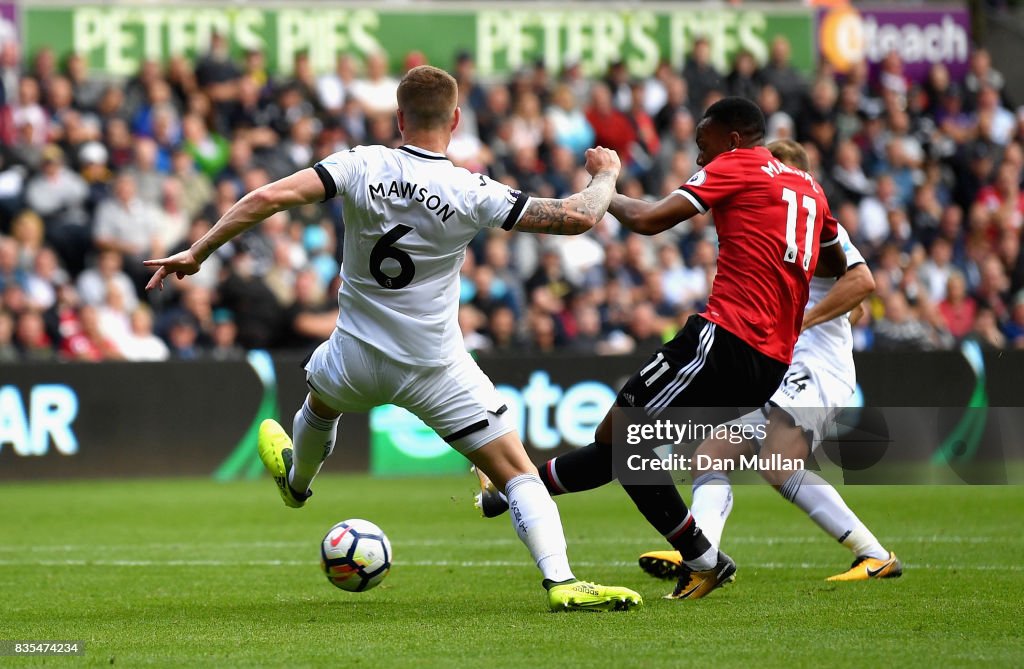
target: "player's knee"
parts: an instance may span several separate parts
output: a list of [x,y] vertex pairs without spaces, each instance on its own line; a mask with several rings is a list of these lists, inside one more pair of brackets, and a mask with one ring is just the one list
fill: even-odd
[[525,448],[516,434],[512,432],[501,436],[493,440],[468,454],[467,457],[489,477],[499,490],[503,489],[508,481],[517,476],[527,474],[537,476],[538,472],[526,453]]
[[314,392],[310,392],[307,397],[307,402],[310,408],[316,416],[325,420],[335,420],[342,414],[328,405]]

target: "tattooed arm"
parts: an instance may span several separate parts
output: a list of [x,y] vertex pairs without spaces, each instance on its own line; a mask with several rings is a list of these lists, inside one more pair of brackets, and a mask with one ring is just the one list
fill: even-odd
[[588,150],[586,168],[594,177],[585,190],[563,199],[532,198],[515,227],[518,231],[566,235],[576,235],[590,230],[603,218],[615,192],[615,185],[620,166],[617,154],[612,150],[600,148]]

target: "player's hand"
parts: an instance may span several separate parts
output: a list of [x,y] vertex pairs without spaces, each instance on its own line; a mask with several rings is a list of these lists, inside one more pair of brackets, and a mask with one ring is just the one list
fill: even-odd
[[164,278],[172,274],[176,275],[178,279],[182,279],[186,276],[195,274],[199,270],[201,263],[195,257],[192,251],[189,249],[166,258],[146,260],[142,263],[146,266],[158,268],[145,287],[147,291],[156,288],[163,289]]
[[588,149],[585,154],[586,161],[585,166],[587,172],[594,176],[603,171],[612,171],[617,174],[621,168],[621,163],[617,153],[613,150],[598,146],[594,148]]

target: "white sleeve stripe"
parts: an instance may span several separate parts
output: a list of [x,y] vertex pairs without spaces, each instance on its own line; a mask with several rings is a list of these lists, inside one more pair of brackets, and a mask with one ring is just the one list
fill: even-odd
[[827,242],[821,242],[819,247],[828,247],[837,244],[840,240],[838,235],[831,240]]
[[676,189],[673,194],[681,195],[689,200],[696,208],[702,215],[707,211],[701,204],[697,199],[697,198],[687,191],[682,189]]

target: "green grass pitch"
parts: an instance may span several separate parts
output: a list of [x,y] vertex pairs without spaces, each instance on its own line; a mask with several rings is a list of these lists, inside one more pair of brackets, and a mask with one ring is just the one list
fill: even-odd
[[[451,667],[748,667],[1021,666],[1024,662],[1022,627],[1024,489],[1017,487],[856,487],[843,490],[852,507],[906,563],[900,580],[829,585],[822,579],[848,566],[849,554],[766,486],[737,486],[735,508],[723,543],[740,565],[736,582],[701,601],[662,601],[669,584],[645,577],[634,565],[639,552],[662,545],[618,487],[558,499],[573,559],[579,577],[633,587],[645,595],[645,607],[630,613],[548,613],[536,571],[505,518],[485,521],[470,507],[475,478],[374,480],[364,477],[325,477],[315,483],[316,495],[303,510],[285,510],[269,480],[224,484],[203,480],[5,484],[0,489],[0,639],[84,639],[84,658],[0,658],[0,666],[82,666]],[[332,524],[354,516],[376,521],[390,535],[396,559],[391,575],[374,591],[357,595],[332,588],[318,570],[318,541]]]

